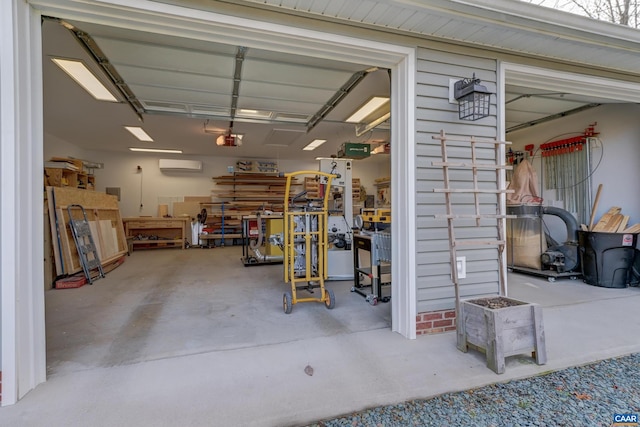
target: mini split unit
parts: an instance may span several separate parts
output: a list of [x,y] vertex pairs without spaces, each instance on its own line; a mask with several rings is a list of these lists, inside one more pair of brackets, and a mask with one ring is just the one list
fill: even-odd
[[159,159],[159,167],[161,171],[202,171],[202,162],[195,160],[166,159]]

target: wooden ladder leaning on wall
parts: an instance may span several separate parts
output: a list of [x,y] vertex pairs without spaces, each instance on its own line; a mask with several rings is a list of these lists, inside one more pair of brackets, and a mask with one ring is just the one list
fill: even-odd
[[[465,138],[457,137],[447,137],[442,129],[439,135],[434,135],[433,139],[440,140],[442,158],[442,162],[432,162],[432,166],[441,166],[443,171],[444,188],[432,190],[437,193],[444,193],[446,205],[446,214],[438,214],[433,217],[447,219],[450,250],[451,273],[455,291],[455,307],[457,320],[460,312],[460,303],[459,276],[457,266],[457,247],[478,247],[493,246],[498,248],[499,272],[499,287],[500,295],[506,296],[506,278],[504,252],[506,241],[504,234],[506,229],[505,219],[516,217],[505,213],[505,195],[514,191],[499,187],[505,182],[501,177],[501,170],[511,170],[512,166],[504,165],[504,146],[512,143],[495,140],[479,140],[474,137]],[[477,240],[465,239],[456,239],[454,224],[455,219],[475,219],[476,226],[480,226],[481,219],[493,219],[497,220],[498,238]],[[453,209],[452,194],[473,194],[475,213],[471,214],[455,214]],[[449,175],[450,169],[465,170],[471,171],[472,188],[451,188]],[[478,170],[494,170],[496,174],[496,188],[488,189],[478,187]],[[497,213],[481,213],[480,194],[496,194]],[[494,147],[495,163],[477,163],[477,151],[478,145]],[[449,161],[449,154],[448,149],[452,147],[470,147],[470,161]]]

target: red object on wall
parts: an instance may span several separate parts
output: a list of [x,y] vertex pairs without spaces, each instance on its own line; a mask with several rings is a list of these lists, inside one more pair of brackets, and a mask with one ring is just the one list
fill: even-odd
[[593,123],[586,128],[583,135],[578,136],[545,143],[540,145],[543,157],[553,156],[571,153],[577,151],[582,151],[583,147],[587,142],[587,137],[591,137],[598,134],[595,130],[596,123]]
[[529,144],[525,146],[525,150],[529,152],[529,156],[533,156],[533,151],[535,147],[534,144]]

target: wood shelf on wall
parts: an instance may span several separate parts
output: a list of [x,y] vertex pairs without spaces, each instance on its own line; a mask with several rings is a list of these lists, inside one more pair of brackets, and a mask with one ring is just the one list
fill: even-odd
[[44,185],[46,186],[75,188],[89,190],[95,190],[95,177],[86,171],[82,160],[66,158],[54,157],[49,161],[45,162],[44,175]]

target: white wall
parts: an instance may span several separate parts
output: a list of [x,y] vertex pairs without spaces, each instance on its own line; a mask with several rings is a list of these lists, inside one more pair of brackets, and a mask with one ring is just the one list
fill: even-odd
[[[149,153],[118,153],[102,151],[84,151],[77,147],[52,135],[45,135],[44,161],[54,156],[65,157],[70,156],[104,164],[104,169],[95,169],[96,191],[105,191],[105,187],[120,187],[121,191],[120,209],[123,217],[134,216],[155,216],[158,212],[158,197],[208,196],[215,187],[212,177],[228,174],[227,167],[235,165],[237,160],[243,160],[236,157],[196,157],[161,155]],[[366,159],[354,161],[353,178],[359,178],[369,194],[375,194],[374,179],[391,175],[389,155],[379,155]],[[160,172],[157,161],[161,158],[177,158],[203,161],[203,168],[201,172]],[[291,172],[301,170],[318,170],[318,161],[279,160],[279,172]],[[139,165],[142,169],[141,173],[136,169]]]
[[[212,177],[228,174],[227,166],[235,166],[237,158],[198,157],[158,155],[150,154],[99,152],[89,152],[90,160],[95,160],[104,163],[104,168],[94,171],[97,191],[105,191],[105,187],[120,187],[121,191],[120,211],[123,217],[134,216],[156,216],[158,212],[159,197],[203,196],[209,196],[215,186]],[[160,171],[158,163],[160,158],[176,158],[202,161],[203,165],[202,171],[196,172]],[[285,172],[312,167],[317,167],[315,162],[308,164],[280,161],[280,171]],[[138,172],[137,166],[142,167],[142,172]]]
[[[640,105],[632,104],[607,104],[583,112],[526,129],[508,134],[506,139],[513,142],[513,150],[523,150],[526,144],[534,144],[537,150],[542,143],[579,135],[592,123],[598,122],[595,128],[604,150],[594,149],[593,154],[593,164],[597,164],[602,153],[602,161],[592,175],[592,194],[594,199],[599,184],[604,184],[596,214],[596,222],[611,206],[620,206],[624,214],[630,216],[629,224],[640,223],[640,193],[636,188],[636,183],[640,181],[640,111]],[[564,240],[559,230],[563,230],[562,222],[545,218],[545,222],[552,227],[552,236],[557,239]],[[551,205],[555,196],[555,191],[547,191],[542,193],[546,205]],[[539,151],[533,163],[540,181],[542,172]]]
[[85,150],[77,146],[67,142],[49,133],[44,133],[43,160],[48,161],[53,157],[71,157],[80,159],[84,159],[86,154]]

